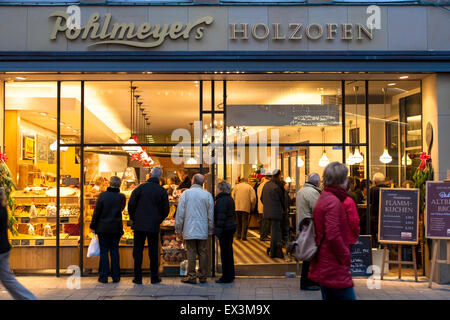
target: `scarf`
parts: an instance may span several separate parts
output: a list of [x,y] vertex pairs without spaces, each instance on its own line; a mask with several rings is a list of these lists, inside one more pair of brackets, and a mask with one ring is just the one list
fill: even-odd
[[330,186],[325,186],[324,191],[332,193],[342,202],[346,199],[348,195],[346,190],[340,186],[338,185],[328,185]]

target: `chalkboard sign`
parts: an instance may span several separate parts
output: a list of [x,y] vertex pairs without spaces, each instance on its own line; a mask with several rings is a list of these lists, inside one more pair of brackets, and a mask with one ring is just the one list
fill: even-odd
[[428,181],[426,185],[427,192],[426,193],[426,237],[432,239],[445,239],[450,240],[450,182],[434,182]]
[[19,246],[20,244],[20,240],[16,240],[18,239],[14,240],[11,240],[11,245],[14,246]]
[[22,217],[21,219],[21,223],[30,223],[30,218],[28,217]]
[[67,177],[63,177],[62,180],[61,186],[77,186],[79,183],[79,179],[77,178]]
[[363,235],[358,238],[358,242],[351,246],[351,265],[350,269],[352,276],[370,276],[372,273],[367,272],[368,267],[372,265],[371,235]]
[[44,245],[44,240],[42,239],[37,239],[36,241],[35,239],[35,244],[36,246],[40,246]]
[[60,217],[60,223],[69,223],[69,217]]
[[396,189],[380,188],[380,194],[378,235],[380,243],[413,244],[418,244],[418,229],[419,197],[419,189],[412,189],[400,188]]
[[134,244],[134,240],[132,239],[127,239],[126,242],[127,245],[133,245]]
[[30,244],[30,240],[21,240],[21,245],[24,246],[29,246]]

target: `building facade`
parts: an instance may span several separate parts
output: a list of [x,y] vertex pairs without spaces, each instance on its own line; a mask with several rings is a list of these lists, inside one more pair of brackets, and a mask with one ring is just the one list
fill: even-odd
[[[230,2],[78,1],[13,1],[0,4],[0,75],[2,99],[2,152],[8,156],[7,164],[17,188],[14,194],[17,235],[13,235],[12,269],[21,270],[50,270],[57,273],[71,265],[78,265],[86,272],[96,268],[97,262],[84,257],[90,238],[89,223],[98,193],[111,175],[119,175],[124,181],[122,191],[129,196],[134,186],[143,181],[150,166],[163,166],[165,178],[171,178],[182,169],[208,174],[207,187],[214,195],[216,182],[224,178],[233,184],[241,177],[249,177],[252,184],[259,183],[260,176],[274,168],[281,169],[292,199],[310,172],[322,173],[325,165],[331,161],[346,162],[352,175],[360,182],[364,197],[358,205],[362,234],[377,236],[377,230],[370,226],[370,181],[375,173],[382,172],[389,187],[414,187],[414,174],[421,161],[420,154],[425,151],[431,156],[435,180],[450,179],[448,132],[450,121],[450,4],[398,1],[365,3],[352,1]],[[181,246],[170,231],[172,221],[167,220],[162,237],[162,259],[169,272],[177,269],[184,258]],[[272,266],[283,262],[263,257],[256,259],[263,243],[256,241],[247,244],[236,242],[238,260],[243,266],[264,263]],[[125,234],[121,241],[122,269],[131,268],[132,231],[125,220]],[[418,251],[424,275],[429,274],[429,245],[422,235]],[[447,283],[450,278],[448,265],[438,265],[438,282]],[[211,271],[219,264],[216,245],[211,241]],[[129,147],[130,138],[140,145],[141,156],[133,155]],[[176,212],[177,192],[170,194],[172,206],[170,217]],[[248,221],[257,237],[257,213]]]

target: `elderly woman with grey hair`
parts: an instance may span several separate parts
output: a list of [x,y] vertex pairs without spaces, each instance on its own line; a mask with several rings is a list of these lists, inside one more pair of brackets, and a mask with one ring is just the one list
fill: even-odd
[[235,276],[233,250],[233,236],[236,230],[235,213],[235,203],[230,194],[231,192],[231,185],[225,181],[221,181],[218,185],[219,194],[216,196],[214,210],[215,235],[219,240],[221,254],[222,268],[222,277],[215,282],[218,283],[229,283],[234,281]]
[[[107,190],[99,195],[90,225],[90,229],[98,236],[100,248],[99,275],[98,281],[106,284],[110,273],[114,283],[120,282],[120,272],[119,243],[120,239],[123,234],[122,213],[126,204],[126,196],[120,192],[121,179],[115,176],[110,178],[110,186]],[[111,259],[111,269],[109,262],[109,254]]]
[[323,300],[355,300],[356,298],[353,288],[353,283],[350,271],[351,259],[349,244],[351,241],[351,232],[343,203],[348,197],[346,190],[348,174],[348,169],[344,164],[337,162],[331,162],[324,170],[323,176],[325,188],[316,203],[313,213],[313,220],[315,228],[315,240],[319,247],[318,253],[311,263],[308,277],[314,282],[319,283],[322,293]]

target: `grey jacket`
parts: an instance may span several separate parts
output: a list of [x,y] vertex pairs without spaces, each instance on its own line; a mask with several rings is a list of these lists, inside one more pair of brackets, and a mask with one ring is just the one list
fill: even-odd
[[176,232],[179,234],[183,233],[184,240],[204,240],[208,239],[208,236],[213,234],[214,222],[214,201],[212,196],[209,192],[205,190],[199,185],[194,184],[187,190],[182,193],[177,209],[175,223]]
[[310,183],[306,182],[303,187],[297,192],[296,201],[296,211],[297,231],[300,222],[305,218],[312,218],[314,208],[319,197],[321,192],[319,188]]

